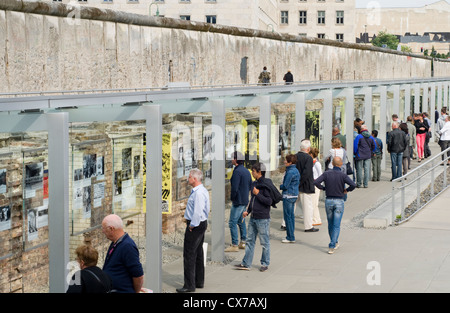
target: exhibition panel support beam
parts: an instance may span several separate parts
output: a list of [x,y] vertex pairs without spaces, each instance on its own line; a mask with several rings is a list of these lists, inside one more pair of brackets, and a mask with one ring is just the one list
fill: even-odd
[[259,96],[260,110],[259,138],[259,150],[260,162],[264,164],[266,168],[266,177],[270,177],[271,161],[270,155],[271,147],[271,107],[270,96]]
[[68,113],[62,112],[60,113],[51,113],[47,114],[48,131],[48,153],[49,189],[49,279],[50,293],[62,293],[66,292],[68,286],[67,281],[69,258],[69,121]]
[[293,150],[295,151],[299,151],[300,144],[301,142],[305,137],[305,126],[306,122],[305,119],[306,101],[306,97],[305,92],[300,92],[295,95],[295,146]]
[[212,171],[211,214],[212,229],[211,238],[211,257],[212,261],[223,262],[225,258],[224,250],[225,246],[225,178],[225,122],[226,118],[225,105],[223,100],[211,100],[212,116],[212,144],[213,148]]
[[154,106],[143,106],[143,116],[146,120],[146,136],[147,140],[146,147],[146,167],[147,171],[146,178],[147,194],[145,222],[146,220],[146,258],[144,282],[144,286],[156,292],[162,292],[162,174],[162,117],[161,108],[158,104]]

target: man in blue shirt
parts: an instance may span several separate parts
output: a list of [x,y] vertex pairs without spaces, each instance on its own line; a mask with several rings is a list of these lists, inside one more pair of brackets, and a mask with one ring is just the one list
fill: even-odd
[[[325,206],[328,223],[328,231],[330,239],[328,254],[332,254],[338,247],[338,241],[340,230],[340,225],[344,210],[344,203],[347,193],[355,189],[356,185],[341,169],[343,163],[341,157],[334,157],[332,161],[333,166],[333,170],[326,171],[313,182],[318,189],[325,190],[326,195]],[[350,186],[345,190],[345,184]],[[325,186],[321,185],[324,181]]]
[[103,271],[109,275],[112,281],[114,291],[122,293],[139,293],[142,287],[144,274],[142,266],[139,259],[139,252],[135,243],[128,234],[124,232],[122,219],[119,216],[112,214],[105,217],[102,222],[102,231],[108,239],[112,241],[111,245],[109,246],[103,267]]
[[203,288],[204,284],[204,256],[203,249],[204,235],[207,228],[207,221],[210,210],[209,191],[202,185],[203,174],[201,170],[197,169],[191,169],[188,179],[189,185],[193,187],[187,202],[184,218],[186,219],[187,226],[185,232],[183,252],[184,276],[184,287],[176,289],[178,293],[193,292],[197,288]]

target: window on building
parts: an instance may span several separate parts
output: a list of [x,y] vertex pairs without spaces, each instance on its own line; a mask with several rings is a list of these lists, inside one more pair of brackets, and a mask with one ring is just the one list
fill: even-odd
[[182,3],[190,3],[190,0],[179,0],[181,4]]
[[103,3],[113,3],[113,0],[103,0]]
[[343,42],[344,40],[344,34],[336,34],[336,40],[339,42]]
[[152,2],[157,3],[164,3],[164,0],[155,0]]
[[139,3],[139,0],[127,0],[128,3]]
[[87,0],[78,0],[78,2],[86,2],[87,4]]
[[299,24],[303,24],[303,25],[307,24],[307,11],[299,11]]
[[215,3],[218,1],[214,0],[205,0],[205,2],[210,3]]
[[289,22],[288,15],[288,11],[281,11],[281,24],[288,24]]
[[302,37],[307,37],[307,34],[305,33],[299,33],[299,36]]
[[336,11],[336,24],[344,24],[344,11]]
[[317,2],[325,2],[325,0],[317,0]]
[[187,20],[188,22],[191,18],[190,17],[190,15],[180,15],[180,19],[183,20]]
[[322,25],[325,24],[325,11],[318,11],[317,18],[318,16],[318,21],[317,23]]
[[216,24],[216,15],[207,15],[206,17],[206,21],[207,23]]
[[318,33],[317,36],[318,37],[316,38],[325,39],[325,33]]

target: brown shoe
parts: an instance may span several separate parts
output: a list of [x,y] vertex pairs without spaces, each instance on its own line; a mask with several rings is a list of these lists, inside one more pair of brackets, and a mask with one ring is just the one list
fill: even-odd
[[231,245],[223,251],[228,252],[237,252],[239,251],[239,247],[235,245]]

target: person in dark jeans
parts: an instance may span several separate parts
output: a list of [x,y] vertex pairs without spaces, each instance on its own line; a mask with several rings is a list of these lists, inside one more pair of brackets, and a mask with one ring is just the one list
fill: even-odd
[[187,202],[184,218],[186,219],[186,225],[183,250],[184,280],[184,286],[175,290],[180,293],[193,292],[197,288],[204,288],[204,278],[205,274],[204,267],[204,254],[203,249],[204,235],[207,228],[207,221],[210,210],[209,191],[202,185],[203,174],[201,170],[197,169],[191,169],[188,179],[189,185],[193,187]]
[[393,129],[390,133],[389,138],[387,144],[387,149],[391,156],[391,166],[392,176],[391,180],[395,179],[402,176],[402,171],[403,153],[409,144],[409,138],[407,138],[404,132],[400,130],[398,122],[392,122],[392,129]]
[[[245,245],[247,234],[245,220],[242,215],[248,205],[249,199],[250,187],[252,182],[251,175],[248,169],[244,167],[244,155],[237,151],[233,153],[232,163],[235,167],[230,180],[231,189],[230,193],[230,197],[232,204],[230,212],[229,225],[232,243],[225,251],[226,252],[237,252],[241,249],[245,249]],[[238,236],[238,229],[240,233],[240,239]]]
[[[314,181],[315,186],[320,189],[325,191],[326,194],[325,207],[328,223],[328,231],[330,239],[328,254],[333,254],[339,246],[338,241],[340,233],[340,226],[344,210],[344,201],[345,203],[347,193],[355,189],[356,185],[341,169],[343,163],[341,157],[334,157],[332,161],[333,169],[325,172]],[[346,183],[349,187],[345,188]],[[325,182],[325,186],[321,185]]]

